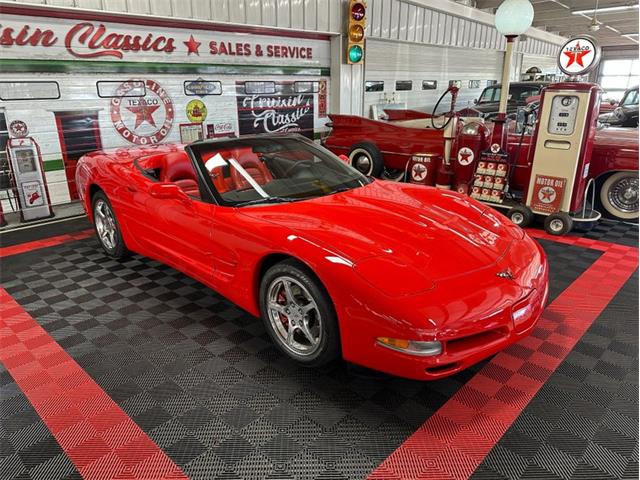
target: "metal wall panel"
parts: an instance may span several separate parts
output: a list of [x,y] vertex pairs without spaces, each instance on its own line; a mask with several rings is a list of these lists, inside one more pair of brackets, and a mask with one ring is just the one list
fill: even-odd
[[246,0],[234,0],[228,2],[229,8],[229,21],[236,23],[247,23],[246,18]]
[[267,26],[275,26],[277,21],[276,8],[276,0],[261,0],[262,8],[262,25]]

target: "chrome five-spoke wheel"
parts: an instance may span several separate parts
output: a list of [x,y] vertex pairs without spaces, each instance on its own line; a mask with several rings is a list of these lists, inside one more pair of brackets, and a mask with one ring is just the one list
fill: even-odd
[[319,347],[322,337],[322,318],[315,300],[304,285],[292,277],[282,276],[273,280],[269,286],[268,293],[268,303],[267,307],[270,323],[280,342],[285,348],[298,355],[305,356],[312,355]]
[[261,278],[260,287],[260,311],[265,327],[277,347],[290,358],[306,366],[318,366],[327,364],[340,356],[340,335],[336,313],[330,296],[314,272],[304,264],[292,258],[279,262],[268,268]]
[[116,246],[116,240],[117,228],[112,210],[111,209],[104,199],[100,198],[95,202],[94,211],[95,224],[99,239],[103,246],[108,250],[113,250]]

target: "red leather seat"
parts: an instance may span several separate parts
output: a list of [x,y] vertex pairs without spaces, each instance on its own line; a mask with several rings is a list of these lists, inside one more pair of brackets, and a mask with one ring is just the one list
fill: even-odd
[[[238,149],[233,151],[229,152],[230,156],[236,159],[243,168],[259,185],[263,185],[273,180],[272,175],[262,161],[258,157],[258,156],[249,149]],[[249,182],[244,178],[240,172],[233,168],[231,172],[233,180],[237,189],[241,190],[242,189],[250,188]]]
[[164,165],[161,172],[161,176],[160,180],[164,182],[171,182],[176,184],[186,193],[191,196],[199,198],[200,196],[196,173],[190,160],[185,152],[173,152],[164,155]]

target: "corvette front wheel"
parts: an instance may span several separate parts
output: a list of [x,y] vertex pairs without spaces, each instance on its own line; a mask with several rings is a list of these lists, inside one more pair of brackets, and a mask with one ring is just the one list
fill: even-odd
[[329,296],[319,280],[304,265],[292,260],[279,263],[270,268],[263,276],[260,287],[260,303],[261,315],[271,338],[280,350],[291,358],[307,366],[322,366],[334,360],[339,356],[340,350],[338,324],[334,308]]

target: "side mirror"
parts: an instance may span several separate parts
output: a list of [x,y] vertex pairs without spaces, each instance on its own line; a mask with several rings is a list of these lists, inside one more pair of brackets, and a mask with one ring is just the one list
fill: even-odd
[[149,189],[149,193],[151,197],[159,199],[176,199],[184,201],[188,201],[190,200],[188,196],[177,184],[169,182],[160,182],[158,183],[153,183]]
[[616,105],[616,101],[614,99],[610,99],[609,102],[610,105],[612,106]]
[[478,99],[474,99],[473,102],[476,106],[477,105],[479,101]]
[[341,154],[337,157],[346,164],[348,165],[350,162],[349,157],[343,154]]

